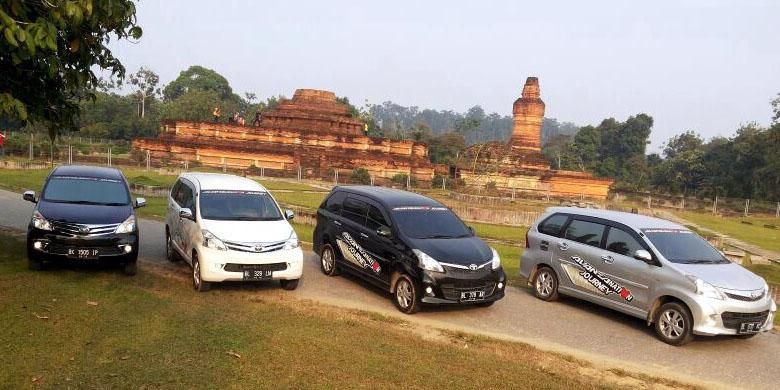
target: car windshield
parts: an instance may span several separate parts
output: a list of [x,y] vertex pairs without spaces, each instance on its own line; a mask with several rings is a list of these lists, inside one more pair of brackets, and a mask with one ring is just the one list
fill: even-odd
[[269,194],[265,192],[241,191],[202,191],[200,197],[200,211],[202,218],[212,220],[260,221],[268,221],[283,220],[281,212]]
[[471,231],[467,227],[452,211],[445,207],[426,207],[397,207],[392,210],[399,229],[405,235],[412,238],[459,238],[472,236]]
[[122,180],[98,178],[63,176],[52,176],[46,185],[42,197],[43,200],[48,202],[104,205],[119,206],[128,205],[130,201],[130,197],[126,185]]
[[725,257],[705,240],[698,235],[690,231],[686,230],[645,229],[644,232],[649,239],[665,258],[673,263],[690,264],[713,264],[730,263]]

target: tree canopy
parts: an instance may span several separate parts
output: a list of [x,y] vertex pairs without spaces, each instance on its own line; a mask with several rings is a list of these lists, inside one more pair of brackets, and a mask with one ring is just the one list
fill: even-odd
[[136,7],[130,0],[94,1],[38,0],[0,0],[0,75],[0,115],[18,119],[24,122],[48,122],[50,135],[53,139],[60,129],[75,129],[79,112],[79,101],[85,98],[93,98],[98,79],[92,70],[97,68],[109,70],[113,76],[124,77],[125,70],[120,61],[112,54],[107,45],[112,36],[118,39],[139,39],[143,32],[136,22]]

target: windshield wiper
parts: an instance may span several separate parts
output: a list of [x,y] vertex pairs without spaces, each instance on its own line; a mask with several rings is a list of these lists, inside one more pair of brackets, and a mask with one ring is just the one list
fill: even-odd
[[702,259],[700,260],[687,260],[682,262],[682,263],[687,264],[715,264],[722,263],[722,260],[706,260]]
[[443,239],[456,238],[450,235],[440,234],[434,234],[436,235],[432,235],[424,237],[426,239]]

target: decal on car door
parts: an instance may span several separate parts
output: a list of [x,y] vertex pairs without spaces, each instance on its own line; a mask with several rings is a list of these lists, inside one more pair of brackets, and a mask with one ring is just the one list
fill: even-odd
[[343,232],[342,235],[343,239],[337,238],[337,244],[347,260],[363,268],[369,268],[375,273],[379,274],[381,270],[380,264],[363,249],[351,236],[348,232]]
[[605,295],[616,294],[629,303],[633,300],[633,296],[629,290],[621,285],[614,281],[601,271],[598,270],[589,263],[578,256],[572,256],[571,259],[582,268],[577,268],[570,264],[562,264],[566,272],[573,283],[578,286],[597,293],[601,293]]

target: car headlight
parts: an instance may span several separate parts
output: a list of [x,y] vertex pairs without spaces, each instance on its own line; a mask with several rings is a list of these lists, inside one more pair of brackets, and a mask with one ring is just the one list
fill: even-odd
[[116,228],[115,233],[130,233],[136,230],[136,220],[134,215],[130,215],[129,217]]
[[51,231],[52,227],[51,223],[46,219],[43,216],[39,211],[35,210],[32,217],[32,224],[34,228],[42,230]]
[[413,252],[419,261],[419,266],[425,270],[437,272],[444,272],[443,268],[439,262],[425,253],[417,249],[413,249]]
[[704,297],[714,299],[720,300],[724,300],[726,298],[723,294],[719,289],[705,281],[694,276],[688,274],[687,278],[694,283],[696,293]]
[[765,282],[763,289],[763,293],[765,297],[772,298],[769,295],[769,287],[767,283]]
[[497,251],[493,248],[491,248],[492,254],[492,268],[493,270],[497,269],[501,266],[501,262],[500,257]]
[[223,242],[212,233],[206,229],[202,230],[203,242],[203,246],[209,248],[220,250],[227,250],[227,248]]
[[297,248],[301,245],[298,239],[297,234],[293,231],[283,247],[284,250],[289,250]]

